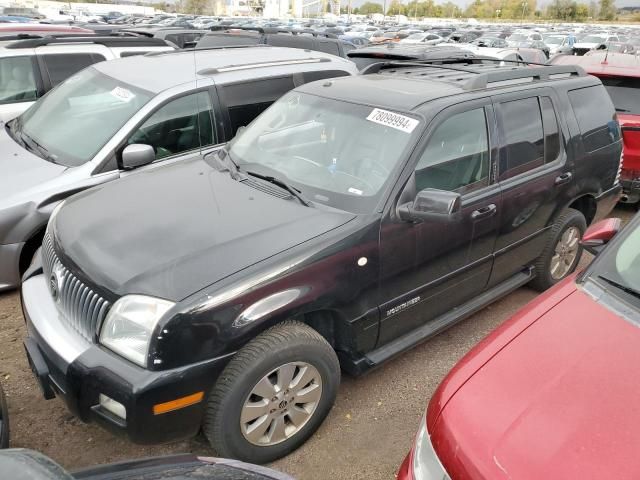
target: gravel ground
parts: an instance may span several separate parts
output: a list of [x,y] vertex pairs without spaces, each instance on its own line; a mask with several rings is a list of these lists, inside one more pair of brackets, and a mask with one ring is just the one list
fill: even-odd
[[[318,432],[301,448],[289,456],[274,463],[272,467],[286,472],[301,480],[342,479],[391,479],[409,448],[428,400],[445,374],[471,347],[537,294],[531,289],[521,288],[461,323],[361,378],[343,378],[336,405]],[[22,345],[25,331],[17,293],[0,294],[0,379],[7,393],[11,422],[12,446],[30,448],[44,452],[66,468],[73,469],[130,458],[186,452],[208,455],[213,454],[203,438],[152,447],[135,445],[111,434],[94,425],[87,425],[70,415],[60,400],[44,401],[28,367]],[[633,210],[619,208],[613,214],[627,219],[632,216]],[[588,261],[584,256],[581,265],[586,265]]]

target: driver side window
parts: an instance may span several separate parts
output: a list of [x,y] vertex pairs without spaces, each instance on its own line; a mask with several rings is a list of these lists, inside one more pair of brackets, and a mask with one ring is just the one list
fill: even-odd
[[427,188],[464,193],[481,188],[489,184],[489,154],[487,128],[485,113],[483,108],[480,108],[456,114],[442,122],[434,131],[415,168],[416,190],[420,191]]
[[156,160],[203,147],[216,144],[213,119],[213,112],[209,92],[202,91],[175,99],[161,107],[149,117],[129,139],[127,144],[145,144],[150,145],[154,148],[156,155]]

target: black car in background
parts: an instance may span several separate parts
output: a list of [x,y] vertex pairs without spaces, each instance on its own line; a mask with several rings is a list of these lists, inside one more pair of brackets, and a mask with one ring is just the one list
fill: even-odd
[[581,259],[579,240],[588,225],[608,214],[620,196],[621,135],[613,105],[600,81],[574,66],[530,68],[459,62],[447,65],[399,61],[369,66],[367,74],[308,83],[284,95],[225,146],[205,156],[160,167],[84,191],[68,199],[52,213],[41,249],[23,278],[22,299],[28,332],[25,345],[29,362],[48,398],[58,394],[81,420],[94,421],[139,443],[164,442],[195,435],[201,428],[218,454],[256,463],[269,462],[298,448],[320,426],[335,401],[342,370],[358,376],[450,326],[526,283],[543,290],[569,276]]

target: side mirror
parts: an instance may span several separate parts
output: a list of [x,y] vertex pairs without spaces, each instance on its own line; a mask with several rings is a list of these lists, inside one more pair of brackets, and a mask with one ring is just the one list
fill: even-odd
[[406,203],[398,206],[398,215],[402,220],[415,222],[428,220],[433,221],[448,222],[458,220],[461,209],[461,197],[459,193],[428,188],[417,193],[416,197],[413,202]]
[[131,170],[152,163],[155,159],[155,152],[152,146],[144,144],[133,144],[126,146],[122,153],[122,168],[125,170]]
[[621,222],[620,218],[609,218],[600,221],[590,226],[585,232],[579,244],[586,250],[596,256],[602,249],[617,233],[620,230]]

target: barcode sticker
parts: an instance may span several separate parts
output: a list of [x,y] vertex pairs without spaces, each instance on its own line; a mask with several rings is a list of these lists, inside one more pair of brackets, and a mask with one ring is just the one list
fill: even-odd
[[406,133],[412,133],[420,121],[400,114],[376,108],[375,107],[366,119],[373,122],[393,128],[397,129]]

